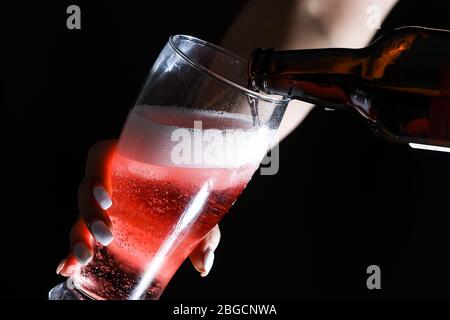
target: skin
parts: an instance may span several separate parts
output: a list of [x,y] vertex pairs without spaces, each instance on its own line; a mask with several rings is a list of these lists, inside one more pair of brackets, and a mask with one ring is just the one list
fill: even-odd
[[[263,47],[268,48],[273,47],[281,50],[332,47],[341,47],[356,48],[366,46],[377,30],[367,28],[368,13],[366,11],[369,6],[376,5],[380,8],[381,21],[386,16],[398,0],[278,0],[275,7],[272,0],[250,0],[231,25],[222,42],[223,47],[244,57],[248,57],[255,47]],[[110,229],[111,223],[106,210],[101,207],[93,194],[93,189],[98,186],[102,187],[110,194],[111,188],[108,178],[104,173],[111,154],[116,146],[116,140],[101,141],[93,146],[88,153],[85,176],[80,184],[78,192],[78,203],[80,214],[70,233],[71,253],[57,266],[57,273],[69,277],[79,264],[85,264],[91,260],[94,239],[91,225],[96,221],[101,221]],[[214,258],[214,251],[220,242],[220,231],[217,224],[207,235],[192,253],[190,259],[194,267],[203,277],[208,274]],[[279,129],[278,137],[280,141],[299,125],[312,108],[310,104],[299,101],[291,101]],[[80,247],[84,249],[80,254]]]

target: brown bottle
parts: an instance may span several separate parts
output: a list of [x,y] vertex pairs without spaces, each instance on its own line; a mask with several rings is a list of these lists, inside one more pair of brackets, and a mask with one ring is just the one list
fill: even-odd
[[252,55],[249,64],[249,75],[253,88],[271,94],[280,95],[312,103],[318,106],[335,109],[352,107],[365,117],[375,132],[384,138],[399,143],[408,144],[412,147],[450,152],[450,31],[415,27],[405,27],[393,30],[363,49],[318,49],[283,51],[256,49]]

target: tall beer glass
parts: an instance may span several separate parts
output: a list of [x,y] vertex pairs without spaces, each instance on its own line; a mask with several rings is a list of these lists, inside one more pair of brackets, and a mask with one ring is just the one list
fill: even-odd
[[134,107],[130,112],[121,134],[117,149],[111,161],[110,172],[113,205],[107,211],[112,223],[113,242],[106,247],[96,242],[92,261],[76,271],[71,280],[75,287],[69,288],[64,283],[50,292],[50,299],[90,298],[95,299],[158,299],[177,269],[204,237],[220,220],[233,204],[248,182],[268,149],[286,108],[288,101],[278,97],[259,94],[248,89],[247,62],[231,53],[204,41],[189,36],[177,35],[171,37],[154,64]]

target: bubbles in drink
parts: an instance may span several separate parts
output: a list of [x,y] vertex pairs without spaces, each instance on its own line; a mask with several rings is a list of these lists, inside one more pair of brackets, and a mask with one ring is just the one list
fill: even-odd
[[[266,149],[271,135],[261,135],[260,128],[255,129],[251,118],[222,112],[194,111],[172,107],[140,106],[132,110],[124,127],[118,148],[112,162],[111,175],[113,205],[108,211],[113,227],[114,241],[106,248],[97,243],[95,247],[95,256],[91,263],[79,270],[74,278],[75,285],[86,294],[96,299],[157,299],[177,269],[206,234],[214,227],[233,204],[250,179]],[[194,121],[201,121],[204,129],[215,130],[223,136],[224,146],[231,145],[231,138],[225,134],[228,129],[241,129],[233,139],[243,139],[248,136],[262,138],[262,142],[256,145],[251,156],[247,153],[239,158],[239,154],[230,162],[222,161],[209,165],[204,162],[175,165],[171,158],[172,150],[178,141],[172,141],[172,133],[178,129],[186,129],[194,134]],[[200,146],[206,148],[210,140],[200,140]]]

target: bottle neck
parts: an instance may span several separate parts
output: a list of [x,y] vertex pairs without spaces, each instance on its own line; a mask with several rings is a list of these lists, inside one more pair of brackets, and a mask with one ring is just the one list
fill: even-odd
[[320,105],[334,106],[347,104],[349,99],[347,87],[359,79],[366,61],[365,49],[320,49],[277,51],[273,49],[266,50],[257,48],[253,53],[249,63],[249,73],[254,89],[258,89],[269,94],[281,95],[289,98],[302,100]]

